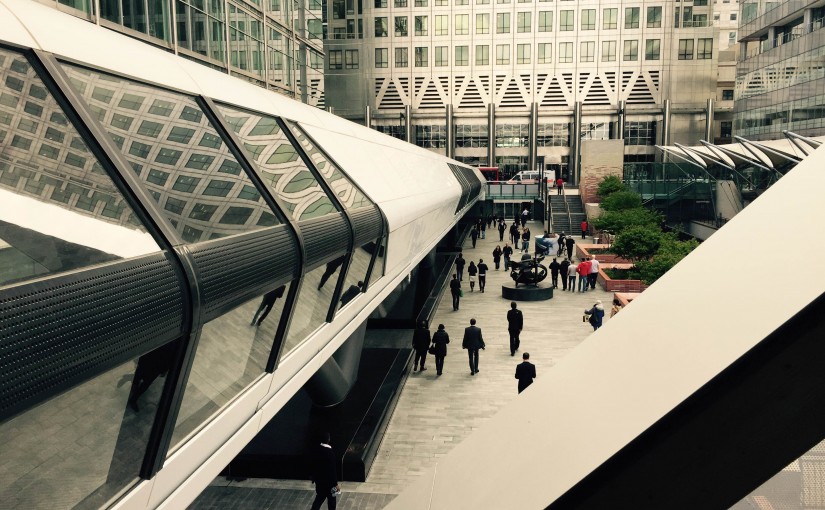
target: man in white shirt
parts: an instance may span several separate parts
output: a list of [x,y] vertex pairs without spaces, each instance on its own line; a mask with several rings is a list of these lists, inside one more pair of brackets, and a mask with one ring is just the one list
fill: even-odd
[[568,286],[571,292],[575,292],[576,288],[576,279],[578,264],[572,263],[571,259],[571,263],[568,269]]
[[594,290],[596,285],[598,276],[599,268],[599,263],[594,255],[591,259],[591,267],[589,275],[589,285],[592,291]]

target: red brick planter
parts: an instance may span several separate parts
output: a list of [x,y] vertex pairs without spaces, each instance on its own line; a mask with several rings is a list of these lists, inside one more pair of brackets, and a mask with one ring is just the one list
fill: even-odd
[[[589,253],[589,249],[605,249],[610,246],[606,244],[596,244],[584,245],[576,244],[576,255],[580,260],[584,260],[587,257],[594,256]],[[632,262],[613,254],[596,254],[595,256],[600,263],[613,264],[632,264]]]
[[622,292],[639,293],[648,287],[640,280],[615,280],[610,278],[603,270],[603,266],[600,266],[597,282],[607,291],[612,292]]

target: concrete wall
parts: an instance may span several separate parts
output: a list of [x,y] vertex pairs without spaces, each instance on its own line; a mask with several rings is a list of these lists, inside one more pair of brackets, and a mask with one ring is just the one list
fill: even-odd
[[581,146],[581,175],[579,185],[583,203],[599,202],[596,193],[599,184],[607,175],[615,175],[622,179],[623,171],[624,140],[584,140]]

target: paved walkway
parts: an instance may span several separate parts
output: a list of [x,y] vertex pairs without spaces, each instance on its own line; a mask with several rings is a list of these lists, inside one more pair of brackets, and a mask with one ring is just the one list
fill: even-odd
[[[436,377],[434,359],[429,357],[426,372],[410,374],[366,483],[342,482],[342,490],[349,496],[345,509],[380,509],[415,479],[517,395],[514,373],[522,352],[529,352],[539,377],[576,346],[585,341],[592,331],[592,326],[582,322],[582,313],[599,298],[609,315],[612,294],[598,289],[585,293],[561,292],[561,286],[550,301],[518,303],[526,323],[521,336],[521,351],[510,357],[506,316],[510,302],[501,297],[501,285],[510,280],[508,272],[495,270],[491,252],[499,242],[497,232],[479,240],[473,249],[469,240],[463,246],[466,261],[483,259],[490,267],[486,292],[470,292],[465,270],[464,295],[458,312],[453,312],[449,292],[442,299],[432,324],[431,331],[443,322],[451,339],[442,377]],[[218,478],[191,507],[204,509],[213,508],[218,498],[225,502],[233,500],[232,493],[243,499],[244,506],[224,504],[223,508],[300,508],[310,495],[310,482],[293,481],[250,480],[243,482],[228,482]],[[475,377],[470,375],[466,352],[460,348],[463,332],[471,318],[476,318],[488,347],[480,353],[479,372]],[[285,505],[276,504],[285,493],[292,497],[301,492],[305,495]],[[530,223],[532,233],[541,232],[541,223]]]

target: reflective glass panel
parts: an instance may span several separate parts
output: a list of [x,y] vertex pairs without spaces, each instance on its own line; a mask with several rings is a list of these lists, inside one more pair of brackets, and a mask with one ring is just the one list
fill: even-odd
[[386,238],[380,238],[376,243],[371,242],[361,247],[371,252],[377,249],[377,255],[373,269],[369,277],[369,285],[381,278],[384,274],[386,255]]
[[[109,75],[63,64],[73,86],[88,102],[92,110],[98,112],[99,120],[122,150],[125,157],[172,224],[187,243],[194,243],[256,230],[277,224],[275,216],[255,189],[254,185],[210,123],[193,98],[180,94]],[[204,206],[214,208],[212,214],[205,215],[201,213]]]
[[305,275],[300,289],[282,351],[281,358],[285,357],[288,353],[301,343],[313,332],[325,322],[342,266],[348,258],[344,255],[321,266],[311,271]]
[[358,247],[354,250],[345,280],[341,296],[337,305],[338,309],[342,308],[364,290],[368,270],[373,251],[370,247],[375,246],[375,242],[370,242]]
[[294,220],[307,219],[324,215],[336,210],[333,204],[280,127],[274,117],[249,112],[219,104],[219,110],[241,140],[251,156],[256,162],[261,173],[261,178],[271,187],[272,193],[281,198]]
[[164,378],[173,357],[175,341],[130,362],[119,366],[31,409],[0,425],[0,499],[2,508],[27,509],[93,509],[108,507],[106,503],[123,489],[137,482],[148,439],[162,391]]
[[262,296],[248,301],[225,314],[206,323],[201,332],[191,371],[187,381],[171,444],[173,448],[195,431],[232,399],[263,374],[274,342],[277,327],[281,318],[288,289],[288,283],[270,290]]
[[160,250],[159,246],[140,224],[132,210],[24,57],[16,53],[0,49],[0,286],[49,274],[63,272],[110,261],[143,255]]
[[285,121],[304,151],[312,161],[318,171],[323,177],[344,206],[348,209],[355,209],[372,205],[372,202],[363,195],[340,169],[328,159],[325,155],[296,123],[291,121]]

